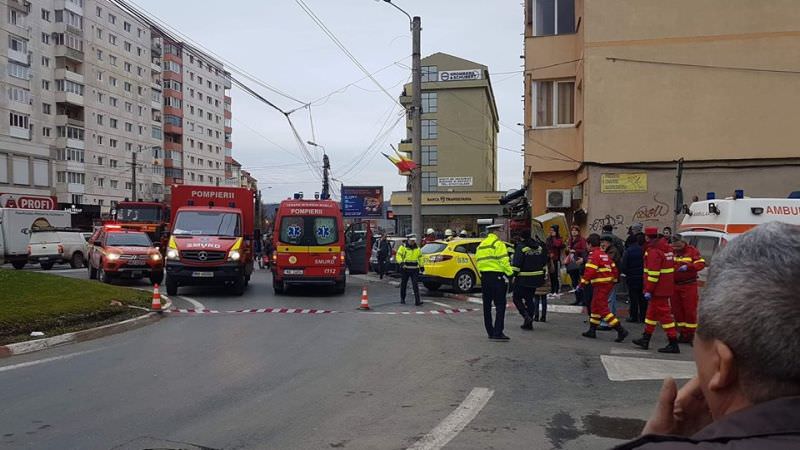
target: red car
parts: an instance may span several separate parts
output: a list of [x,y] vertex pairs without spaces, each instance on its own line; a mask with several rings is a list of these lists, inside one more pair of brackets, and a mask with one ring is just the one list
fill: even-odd
[[140,279],[146,277],[150,278],[151,283],[158,284],[162,282],[164,277],[164,263],[158,247],[154,245],[146,233],[139,231],[126,230],[114,225],[106,225],[95,232],[87,242],[88,250],[87,266],[90,278],[109,283],[115,278]]

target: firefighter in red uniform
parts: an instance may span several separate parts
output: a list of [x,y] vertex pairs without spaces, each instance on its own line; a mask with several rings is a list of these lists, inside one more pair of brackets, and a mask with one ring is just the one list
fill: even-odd
[[658,227],[645,227],[646,245],[644,267],[644,298],[649,301],[646,315],[644,332],[641,338],[633,341],[634,344],[645,349],[649,349],[649,344],[656,325],[660,323],[666,334],[669,341],[668,345],[657,351],[663,353],[680,353],[677,337],[676,324],[671,313],[670,302],[674,289],[674,258],[672,248],[663,237],[658,237]]
[[584,273],[579,285],[576,289],[578,292],[591,283],[592,289],[590,324],[589,330],[581,334],[588,338],[596,338],[596,331],[602,319],[612,328],[616,329],[618,335],[614,342],[622,342],[629,333],[623,327],[618,319],[609,309],[608,303],[610,295],[619,276],[619,272],[615,264],[604,250],[611,245],[611,238],[602,241],[603,246],[601,249],[601,236],[592,233],[586,240],[590,254],[586,263]]
[[691,344],[697,327],[698,285],[697,281],[699,272],[705,268],[705,262],[698,249],[685,242],[680,234],[675,234],[672,239],[672,247],[674,252],[675,270],[675,291],[671,301],[672,311],[676,321],[679,334],[678,342]]

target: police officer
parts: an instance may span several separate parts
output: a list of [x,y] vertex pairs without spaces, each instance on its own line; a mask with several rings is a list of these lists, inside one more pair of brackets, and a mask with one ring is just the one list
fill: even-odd
[[[524,321],[521,328],[527,330],[533,330],[534,316],[538,316],[534,303],[535,290],[544,283],[545,275],[545,268],[548,262],[548,255],[541,243],[529,237],[523,237],[516,247],[512,264],[514,275],[512,283],[513,302]],[[542,317],[546,316],[546,304],[545,302]]]
[[401,304],[405,304],[407,284],[410,278],[415,298],[415,305],[422,305],[420,298],[418,282],[422,258],[421,251],[416,242],[416,236],[412,234],[406,236],[407,240],[396,252],[396,260],[401,270],[401,283],[400,288],[401,300]]
[[[507,341],[511,339],[503,333],[506,304],[507,278],[513,275],[506,246],[495,233],[504,226],[500,224],[495,224],[487,227],[487,236],[478,246],[475,257],[481,279],[483,303],[484,323],[489,339],[497,341]],[[496,309],[496,317],[493,324],[492,317],[492,303]]]

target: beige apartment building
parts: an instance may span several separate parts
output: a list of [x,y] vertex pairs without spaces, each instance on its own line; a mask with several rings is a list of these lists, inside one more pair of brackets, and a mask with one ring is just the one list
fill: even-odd
[[800,188],[800,129],[795,125],[800,98],[800,9],[794,0],[759,2],[744,0],[678,0],[667,2],[656,0],[526,0],[525,5],[525,177],[535,214],[560,210],[593,233],[609,223],[621,231],[634,222],[663,226],[672,224],[676,182],[675,161],[684,158],[683,186],[685,203],[714,191],[718,197],[731,196],[736,188],[753,197],[783,197]]
[[106,0],[10,0],[0,6],[3,11],[0,39],[6,42],[0,107],[10,120],[0,122],[0,198],[5,202],[23,197],[51,197],[60,208],[73,206],[94,217],[109,212],[118,201],[135,196],[142,201],[167,199],[171,184],[226,185],[225,159],[231,156],[230,75],[220,62],[182,43],[171,41],[168,34],[135,11],[126,10]]
[[[447,228],[477,231],[476,218],[496,217],[502,210],[497,200],[503,195],[497,191],[497,154],[498,114],[489,76],[488,68],[484,65],[443,53],[436,53],[421,60],[422,70],[422,153],[423,227],[442,231]],[[392,192],[391,203],[400,231],[410,229],[410,192]],[[406,127],[409,138],[400,143],[399,151],[411,152],[412,121],[408,119]],[[411,84],[406,84],[399,101],[408,109],[412,105]]]

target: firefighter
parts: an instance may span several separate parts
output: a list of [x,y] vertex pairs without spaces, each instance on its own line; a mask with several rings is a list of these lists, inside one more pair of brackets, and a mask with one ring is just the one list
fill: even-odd
[[[494,224],[486,227],[487,237],[478,245],[475,257],[481,279],[483,304],[484,322],[489,339],[497,341],[507,341],[511,339],[503,333],[506,304],[507,278],[513,275],[506,246],[499,238],[495,232],[502,228],[502,224]],[[493,324],[492,317],[492,303],[496,310],[496,317]]]
[[705,268],[705,262],[698,249],[685,242],[680,234],[674,234],[672,240],[672,247],[674,252],[675,270],[675,291],[671,300],[672,312],[676,321],[679,334],[678,342],[691,344],[697,327],[698,285],[698,272]]
[[[521,328],[527,330],[533,330],[534,315],[538,317],[534,303],[535,290],[544,283],[546,273],[545,268],[548,262],[548,255],[542,244],[529,237],[522,239],[516,247],[512,263],[513,277],[512,284],[513,302],[524,321]],[[543,306],[542,318],[546,318],[546,302]]]
[[459,233],[459,238],[468,238],[469,236],[467,230],[461,230]]
[[618,279],[619,273],[617,266],[604,250],[613,244],[610,238],[602,240],[598,234],[591,234],[586,240],[589,253],[584,272],[577,290],[581,291],[591,283],[592,289],[591,311],[589,329],[581,335],[588,338],[596,338],[596,330],[604,319],[610,326],[618,332],[615,342],[621,342],[630,334],[622,325],[618,319],[609,309],[609,297]]
[[452,229],[446,229],[444,233],[445,239],[445,241],[452,241],[454,238],[455,240],[455,234]]
[[657,324],[661,324],[669,340],[669,344],[657,351],[663,353],[681,353],[678,344],[676,326],[670,307],[670,298],[673,294],[674,288],[674,258],[672,248],[663,237],[659,237],[658,227],[646,227],[645,232],[646,242],[644,262],[644,297],[648,302],[644,332],[641,338],[633,341],[634,344],[648,350],[651,338]]
[[401,304],[405,304],[407,285],[408,281],[411,280],[412,288],[414,293],[416,306],[422,305],[420,298],[418,282],[422,258],[421,251],[416,242],[416,236],[412,234],[406,236],[407,240],[396,252],[396,259],[401,271],[401,284],[400,286]]
[[422,240],[422,244],[423,246],[436,240],[436,233],[434,229],[429,227],[426,231],[426,235]]

